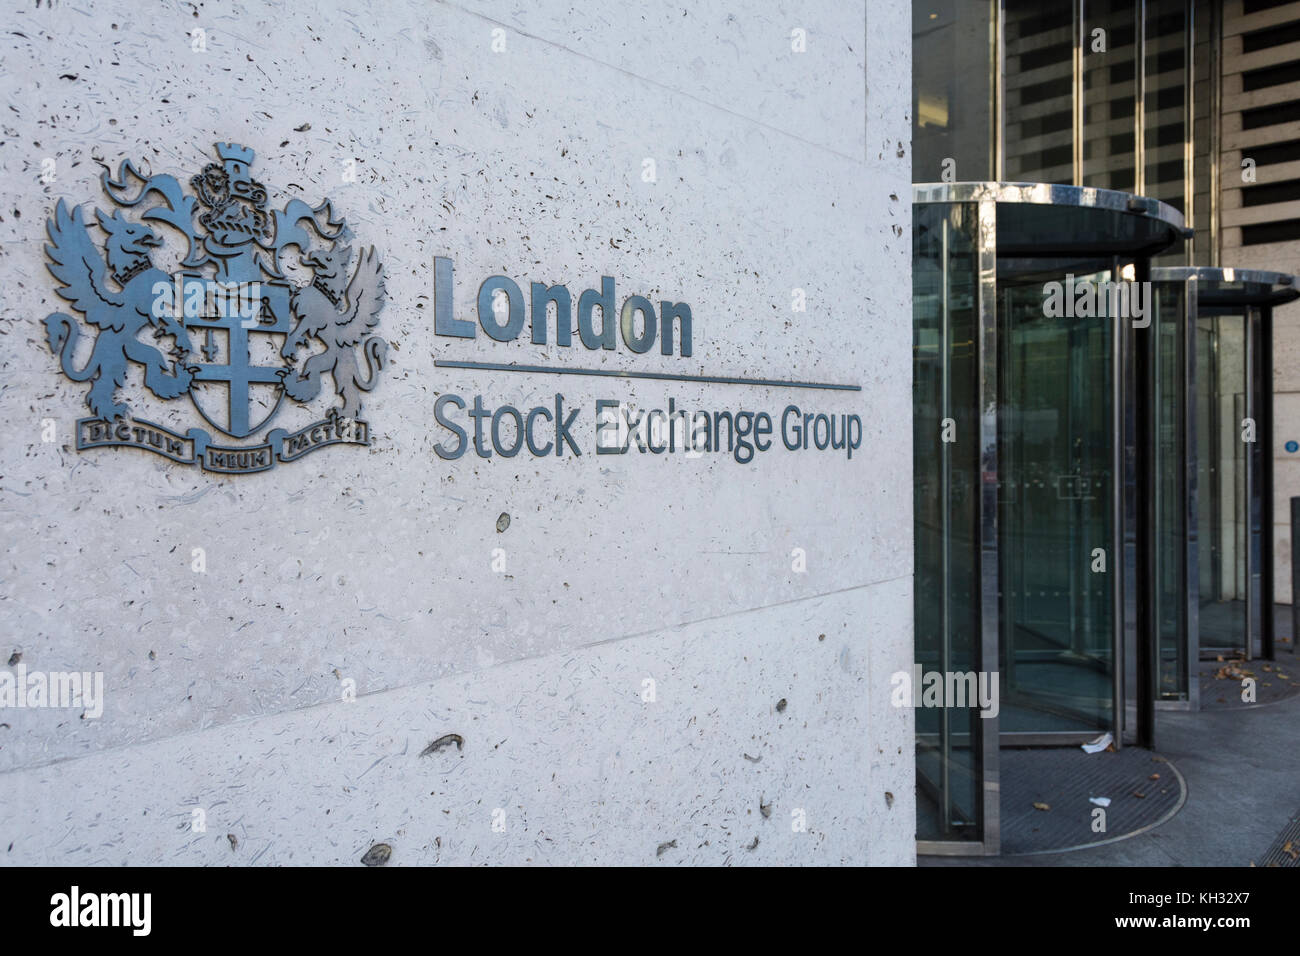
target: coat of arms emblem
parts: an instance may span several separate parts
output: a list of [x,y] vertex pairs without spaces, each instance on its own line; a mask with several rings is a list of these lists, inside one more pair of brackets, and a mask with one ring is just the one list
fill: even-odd
[[[216,159],[190,180],[190,195],[171,174],[144,175],[127,159],[114,179],[106,169],[101,182],[115,209],[95,210],[93,222],[60,200],[47,224],[49,269],[72,313],[54,312],[44,320],[48,343],[70,380],[88,384],[86,402],[92,415],[77,420],[77,449],[132,446],[219,473],[261,472],[334,443],[369,445],[370,427],[361,419],[363,394],[373,389],[387,358],[387,344],[376,332],[385,297],[383,267],[373,247],[354,247],[352,232],[327,201],[314,208],[295,198],[278,210],[267,210],[267,190],[251,176],[254,151],[233,143],[216,143]],[[206,428],[193,427],[183,434],[134,415],[125,386],[133,365],[149,394],[167,403],[187,396],[205,423],[226,437],[217,442]],[[286,401],[309,406],[321,399],[332,404],[325,417],[292,432],[274,428],[256,444],[227,444],[252,437],[268,426]],[[186,244],[177,269],[169,274],[152,261],[167,237]],[[84,365],[75,356],[87,336],[94,336]],[[322,383],[328,378],[335,394],[332,398]]]

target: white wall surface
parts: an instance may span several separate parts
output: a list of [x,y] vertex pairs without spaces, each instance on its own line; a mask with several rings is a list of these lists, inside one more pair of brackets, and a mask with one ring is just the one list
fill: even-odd
[[[354,864],[374,841],[391,843],[394,863],[910,863],[914,858],[912,714],[889,706],[889,674],[911,667],[910,18],[904,2],[768,4],[762,14],[713,0],[642,13],[607,3],[385,3],[382,8],[324,3],[146,6],[122,1],[15,10],[3,41],[0,239],[0,413],[9,424],[0,456],[0,664],[14,652],[33,671],[103,671],[106,709],[97,721],[63,709],[0,709],[0,849],[4,863]],[[77,452],[71,437],[87,389],[61,376],[40,320],[66,307],[44,267],[45,222],[57,199],[109,208],[98,174],[128,158],[185,181],[210,161],[216,140],[250,146],[273,206],[327,198],[385,262],[390,366],[365,405],[372,446],[332,448],[262,474],[222,477],[129,449]],[[455,259],[458,317],[471,318],[477,284],[493,273],[585,289],[612,275],[619,289],[691,304],[693,357],[568,349],[433,335],[433,256]],[[663,408],[671,395],[680,407],[779,412],[788,404],[863,417],[864,445],[855,456],[775,448],[743,466],[728,456],[595,456],[592,425],[598,397]],[[582,457],[440,460],[432,405],[444,392],[527,408],[554,398],[581,409]],[[434,358],[859,383],[862,393],[460,371],[434,367]],[[417,756],[446,733],[462,735],[464,749]],[[136,415],[163,420],[132,376]],[[807,29],[807,53],[790,51],[793,28]],[[807,290],[807,312],[791,311],[792,288]],[[42,442],[42,420],[55,419],[60,439]],[[794,548],[807,552],[807,573],[792,571]],[[190,828],[194,807],[206,811],[206,833]],[[205,549],[206,573],[192,571],[193,548]],[[655,159],[657,181],[642,182],[643,159]],[[341,701],[341,680],[352,679],[359,699]],[[206,52],[192,50],[193,28],[206,30]],[[505,549],[507,573],[492,571],[495,548]],[[791,832],[794,810],[807,816],[807,833]],[[347,160],[357,160],[358,182],[342,181]]]

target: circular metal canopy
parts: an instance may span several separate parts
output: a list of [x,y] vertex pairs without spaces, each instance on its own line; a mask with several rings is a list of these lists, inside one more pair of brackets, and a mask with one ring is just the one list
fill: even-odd
[[1000,258],[1138,257],[1155,255],[1188,236],[1182,214],[1171,206],[1154,199],[1108,189],[1042,183],[966,182],[913,184],[913,203],[995,203],[997,214],[996,254]]
[[1198,301],[1203,304],[1215,306],[1236,305],[1278,305],[1300,298],[1300,289],[1294,276],[1277,272],[1228,268],[1192,267],[1167,267],[1151,269],[1151,280],[1158,282],[1181,282],[1196,281]]

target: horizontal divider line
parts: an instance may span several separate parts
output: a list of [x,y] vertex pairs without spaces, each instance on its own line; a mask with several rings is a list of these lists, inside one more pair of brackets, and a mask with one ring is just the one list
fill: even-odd
[[605,377],[646,379],[670,381],[744,385],[853,391],[861,391],[861,386],[855,385],[806,382],[788,380],[758,379],[722,376],[692,375],[665,373],[575,368],[445,360],[435,360],[435,367],[481,370],[527,372],[533,373],[581,375]]

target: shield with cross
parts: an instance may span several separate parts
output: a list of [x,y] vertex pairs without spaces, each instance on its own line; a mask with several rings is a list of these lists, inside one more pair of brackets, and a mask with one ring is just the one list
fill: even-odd
[[[218,279],[185,276],[185,324],[193,333],[197,348],[192,360],[193,379],[189,395],[203,418],[214,427],[237,438],[249,437],[275,415],[283,395],[282,380],[285,370],[278,353],[279,344],[269,333],[289,334],[291,326],[289,283],[260,276],[255,263],[251,272],[222,269]],[[219,265],[237,266],[243,263],[219,261]]]

